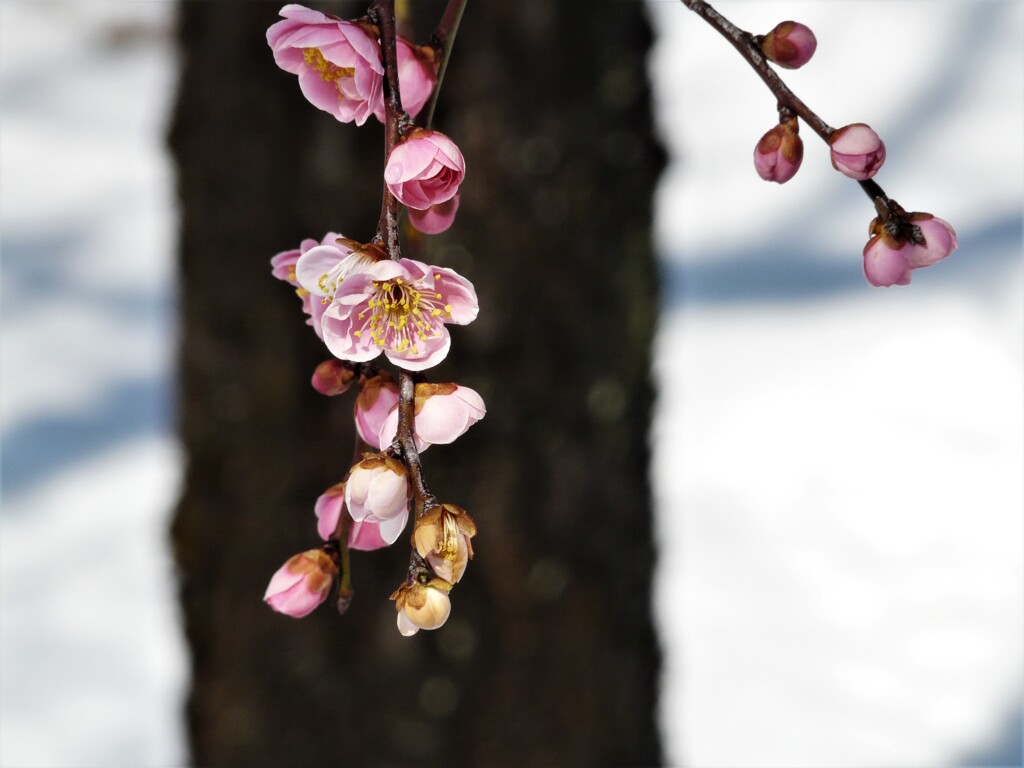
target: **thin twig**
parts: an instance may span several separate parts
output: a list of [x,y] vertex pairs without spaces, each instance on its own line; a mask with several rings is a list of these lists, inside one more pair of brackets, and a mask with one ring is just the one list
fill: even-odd
[[[796,114],[827,144],[835,130],[793,93],[769,64],[761,50],[754,35],[736,26],[703,0],[680,0],[684,5],[699,16],[723,36],[740,54],[760,77],[775,96],[780,110],[787,109]],[[880,200],[887,205],[889,199],[882,188],[872,180],[857,182],[873,202]]]
[[436,83],[429,102],[423,113],[423,125],[428,128],[432,123],[436,105],[448,64],[452,47],[468,0],[448,0],[444,13],[431,38],[431,42],[435,50],[435,54],[440,58]]
[[[394,0],[375,0],[369,11],[380,28],[385,74],[384,85],[385,107],[385,161],[400,138],[403,114],[401,103],[398,76],[397,47]],[[418,518],[435,499],[427,489],[424,481],[422,467],[414,438],[415,396],[415,381],[411,373],[401,370],[399,377],[399,415],[396,441],[401,446],[402,458],[409,473],[414,495],[414,511]],[[398,204],[385,183],[383,190],[383,201],[378,236],[382,241],[385,252],[391,260],[401,259],[398,225]]]

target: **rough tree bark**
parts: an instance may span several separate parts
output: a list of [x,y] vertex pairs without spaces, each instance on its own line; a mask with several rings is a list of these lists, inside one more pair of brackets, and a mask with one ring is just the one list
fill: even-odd
[[[409,552],[403,540],[386,552],[353,554],[355,603],[343,618],[326,605],[300,622],[273,613],[259,600],[270,574],[292,554],[318,545],[312,501],[348,469],[352,442],[351,397],[327,399],[312,392],[308,376],[327,353],[303,321],[296,297],[269,274],[269,256],[333,229],[361,240],[372,237],[379,208],[382,130],[372,121],[362,128],[341,125],[303,101],[294,77],[277,70],[263,36],[281,4],[183,3],[179,12],[184,69],[170,140],[180,168],[182,305],[181,428],[189,469],[172,531],[195,678],[187,709],[195,763],[200,766],[383,765],[653,765],[661,759],[654,715],[659,655],[649,612],[653,551],[648,484],[649,354],[657,301],[650,233],[652,192],[663,158],[652,137],[644,62],[650,36],[639,3],[490,0],[470,4],[462,23],[436,122],[459,142],[469,166],[454,230],[427,242],[425,259],[454,268],[475,282],[483,310],[474,325],[453,329],[453,353],[430,378],[457,381],[480,390],[489,414],[453,446],[437,446],[423,456],[428,482],[441,499],[464,506],[478,522],[477,556],[453,594],[453,618],[439,631],[402,639],[388,595],[402,580]],[[415,4],[417,20],[440,16],[440,5]],[[321,8],[354,17],[366,6]]]

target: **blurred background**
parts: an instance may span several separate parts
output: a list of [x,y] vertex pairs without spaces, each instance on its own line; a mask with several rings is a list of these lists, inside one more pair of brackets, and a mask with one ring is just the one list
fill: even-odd
[[[787,17],[809,24],[820,41],[814,61],[784,79],[832,125],[868,121],[886,141],[890,157],[876,180],[907,209],[930,211],[956,226],[961,250],[902,289],[870,289],[859,261],[873,209],[858,187],[830,169],[826,148],[808,134],[802,171],[782,188],[762,182],[752,170],[752,147],[776,119],[771,96],[726,43],[678,3],[470,3],[437,123],[462,145],[470,168],[460,221],[427,252],[477,282],[484,310],[440,373],[481,389],[491,412],[462,445],[426,454],[428,476],[482,525],[477,558],[455,596],[450,626],[408,641],[397,636],[387,596],[401,577],[403,552],[356,560],[357,603],[344,619],[326,607],[299,623],[274,615],[258,601],[271,573],[294,552],[315,545],[311,501],[348,466],[347,404],[314,399],[304,381],[323,354],[302,323],[296,299],[269,275],[269,257],[303,239],[374,220],[375,196],[350,180],[379,173],[378,134],[337,124],[302,101],[293,79],[275,69],[261,33],[276,18],[277,4],[193,4],[8,0],[0,6],[0,140],[2,520],[0,555],[0,765],[11,766],[283,765],[324,754],[368,764],[656,764],[699,766],[1021,766],[1024,426],[1022,422],[1024,126],[1024,10],[1018,2],[724,2],[720,9],[743,28],[763,32]],[[437,7],[413,4],[427,31]],[[511,312],[527,304],[539,324]],[[638,81],[649,73],[654,104]]]

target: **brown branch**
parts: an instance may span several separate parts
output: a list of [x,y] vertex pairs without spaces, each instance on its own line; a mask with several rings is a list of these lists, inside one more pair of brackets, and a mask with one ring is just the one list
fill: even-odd
[[434,114],[439,95],[446,71],[452,47],[468,0],[448,0],[445,10],[431,38],[431,43],[439,60],[436,84],[427,107],[424,111],[422,125],[428,128],[432,123]]
[[[797,115],[827,144],[835,130],[793,93],[769,64],[758,44],[759,38],[736,26],[703,0],[680,0],[684,5],[699,16],[723,36],[740,54],[761,78],[777,99],[779,111],[788,110]],[[857,182],[873,202],[880,200],[887,205],[889,200],[882,187],[872,180]]]
[[[402,123],[407,117],[402,109],[399,88],[394,0],[375,0],[369,11],[380,28],[385,74],[384,85],[385,107],[385,161],[401,137]],[[411,373],[401,370],[399,377],[399,417],[396,441],[401,447],[402,458],[409,474],[413,490],[415,516],[420,516],[434,501],[424,482],[422,466],[414,439],[415,395],[415,381]],[[384,183],[381,217],[378,227],[378,236],[388,257],[394,261],[401,258],[397,216],[398,202]]]
[[[401,124],[404,113],[402,109],[398,73],[397,50],[397,37],[395,17],[394,0],[374,0],[368,13],[380,29],[385,73],[383,85],[385,109],[385,143],[384,152],[385,166],[392,151],[401,138]],[[400,250],[398,230],[398,202],[384,183],[381,211],[375,240],[381,243],[388,257],[395,260],[400,259]]]

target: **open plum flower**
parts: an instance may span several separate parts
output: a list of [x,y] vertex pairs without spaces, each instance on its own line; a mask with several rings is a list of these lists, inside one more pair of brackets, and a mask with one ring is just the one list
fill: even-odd
[[[480,395],[473,389],[452,383],[418,383],[415,388],[414,413],[414,437],[417,450],[422,452],[434,443],[449,444],[463,434],[486,414],[485,404]],[[399,413],[397,405],[392,408],[380,427],[379,440],[381,446],[390,445],[397,433]]]
[[334,298],[337,288],[346,278],[368,267],[384,257],[380,250],[371,244],[365,246],[336,234],[329,244],[326,237],[323,244],[309,249],[300,256],[295,265],[294,271],[297,282],[310,296],[310,323],[319,337],[323,339],[322,326],[322,316]]
[[290,3],[281,9],[280,14],[284,19],[271,26],[267,32],[267,40],[279,67],[298,76],[301,92],[314,106],[332,115],[341,122],[354,122],[361,126],[372,114],[383,120],[384,112],[383,87],[384,71],[379,43],[362,25]]
[[332,354],[341,359],[365,363],[383,352],[392,363],[406,370],[422,370],[440,363],[447,355],[450,345],[447,323],[465,325],[475,319],[479,309],[476,293],[471,283],[452,270],[428,265],[409,259],[376,262],[338,285],[333,301],[322,317],[323,338]]
[[[318,324],[314,324],[313,311],[313,304],[309,291],[303,288],[297,277],[296,268],[297,263],[301,256],[310,250],[321,245],[334,247],[339,236],[336,232],[328,232],[320,243],[312,238],[303,239],[299,248],[282,252],[272,257],[271,262],[273,276],[292,285],[296,288],[296,293],[302,301],[302,308],[304,313],[310,316],[307,323],[317,328]],[[318,314],[322,315],[324,307],[319,309]]]

